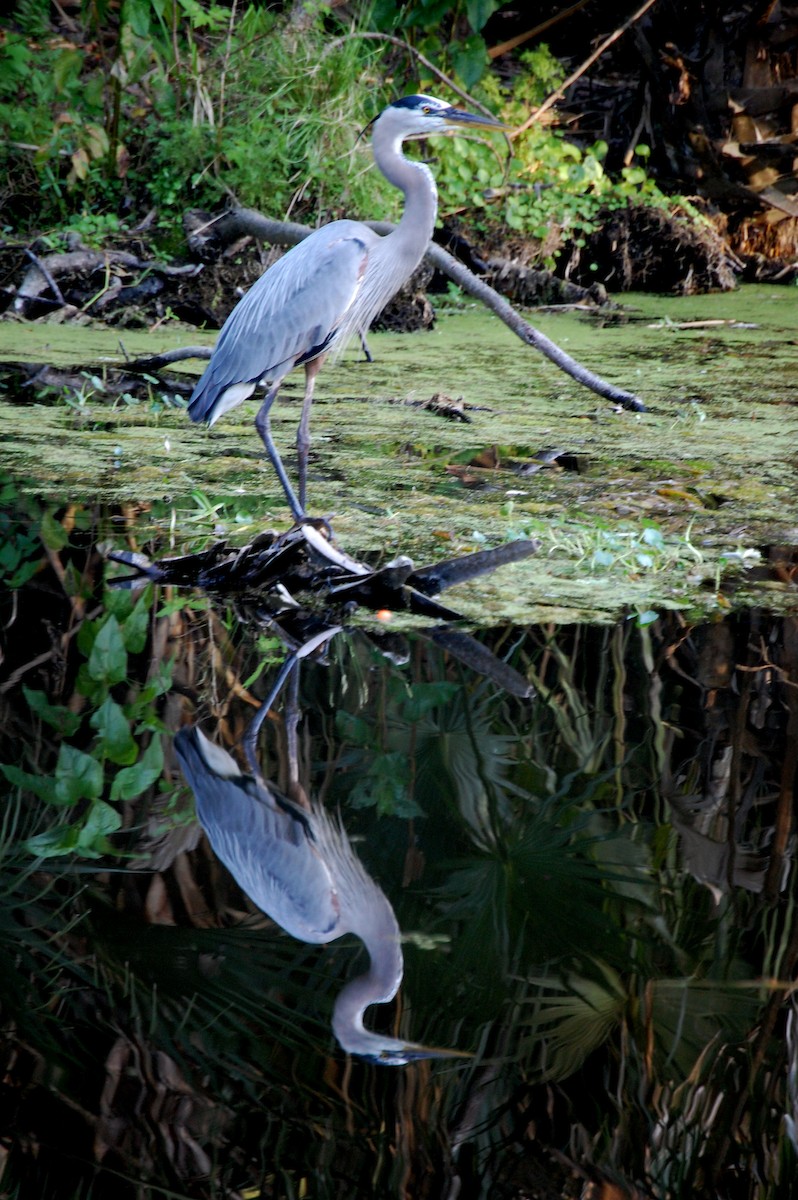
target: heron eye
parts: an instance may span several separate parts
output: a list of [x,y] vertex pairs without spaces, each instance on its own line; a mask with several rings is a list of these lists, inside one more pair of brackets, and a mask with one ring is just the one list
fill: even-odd
[[428,114],[432,112],[433,111],[430,105],[423,105],[422,107],[422,111],[424,114]]

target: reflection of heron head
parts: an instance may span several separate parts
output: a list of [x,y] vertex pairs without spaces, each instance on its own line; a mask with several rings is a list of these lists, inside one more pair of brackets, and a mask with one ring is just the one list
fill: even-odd
[[341,1032],[336,1030],[336,1035],[343,1046],[344,1050],[369,1062],[378,1063],[380,1067],[406,1067],[409,1062],[418,1062],[424,1058],[474,1058],[467,1050],[447,1050],[440,1046],[423,1046],[413,1042],[402,1042],[402,1038],[388,1038],[361,1027],[357,1030],[348,1030],[342,1039]]
[[399,1039],[381,1038],[375,1034],[368,1034],[370,1047],[367,1051],[352,1051],[360,1057],[377,1064],[392,1066],[406,1065],[412,1062],[427,1059],[456,1058],[473,1058],[471,1053],[457,1050],[427,1046],[404,1042]]

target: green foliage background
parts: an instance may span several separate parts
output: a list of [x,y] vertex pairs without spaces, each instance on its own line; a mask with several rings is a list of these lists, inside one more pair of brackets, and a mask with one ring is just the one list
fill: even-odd
[[[0,153],[6,233],[21,237],[76,229],[89,245],[134,226],[152,212],[155,238],[167,252],[181,244],[181,217],[188,207],[215,209],[229,198],[277,217],[289,215],[313,223],[343,215],[395,218],[400,201],[355,142],[355,135],[391,97],[418,90],[446,91],[427,59],[514,128],[563,80],[562,67],[543,44],[519,55],[509,76],[491,69],[481,29],[498,4],[492,1],[357,4],[351,24],[323,5],[305,6],[301,19],[253,4],[232,8],[190,0],[123,0],[117,9],[105,0],[84,0],[78,26],[68,35],[50,25],[50,6],[43,0],[23,0],[0,38]],[[602,167],[606,144],[582,149],[549,125],[536,125],[514,140],[512,158],[499,139],[447,139],[434,147],[443,214],[469,211],[469,220],[505,225],[541,242],[541,256],[550,258],[561,233],[578,237],[592,227],[599,207],[637,201],[669,203],[643,170],[647,147],[638,147],[639,162],[611,180]]]

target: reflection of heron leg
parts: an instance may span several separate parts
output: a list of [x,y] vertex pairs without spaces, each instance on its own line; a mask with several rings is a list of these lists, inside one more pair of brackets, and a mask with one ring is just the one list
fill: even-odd
[[307,463],[310,444],[309,427],[310,414],[316,377],[326,356],[321,355],[315,359],[305,364],[306,386],[296,443],[297,449],[299,489],[299,500],[301,508],[305,510],[306,498]]
[[[310,638],[284,661],[276,677],[268,696],[264,699],[259,710],[250,723],[243,740],[243,745],[248,762],[256,778],[260,777],[260,768],[257,755],[257,743],[259,732],[269,712],[286,681],[302,659],[324,644],[341,631],[342,626],[331,626]],[[294,745],[294,755],[296,761],[296,749]],[[292,777],[295,768],[291,767]]]
[[288,478],[272,437],[270,425],[270,409],[276,397],[282,380],[278,380],[269,391],[262,403],[255,420],[255,424],[264,444],[268,456],[272,465],[276,472],[290,507],[295,520],[299,521],[304,518],[304,492],[300,491],[302,501],[298,501]]
[[257,743],[259,732],[288,676],[298,667],[299,659],[295,653],[286,658],[267,697],[262,702],[260,708],[248,726],[243,742],[245,753],[250,766],[256,778],[260,778],[260,767],[257,754]]
[[289,781],[287,791],[291,799],[304,808],[310,809],[310,804],[306,793],[300,782],[299,773],[299,763],[297,730],[301,714],[299,703],[299,683],[300,673],[297,669],[289,676],[284,713],[284,724],[286,735]]

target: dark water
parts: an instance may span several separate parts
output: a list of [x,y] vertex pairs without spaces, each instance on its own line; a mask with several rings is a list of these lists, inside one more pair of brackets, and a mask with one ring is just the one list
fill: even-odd
[[[202,839],[171,742],[188,721],[234,753],[286,653],[252,598],[215,599],[187,590],[109,591],[91,524],[80,514],[68,538],[25,544],[24,523],[6,527],[0,696],[2,784],[0,1193],[13,1197],[251,1197],[791,1196],[795,1181],[796,1039],[791,988],[798,952],[792,865],[798,722],[798,621],[751,610],[693,627],[675,613],[647,625],[494,627],[476,634],[480,644],[535,686],[534,696],[520,698],[432,641],[428,629],[403,631],[362,615],[299,673],[296,763],[301,787],[341,818],[360,860],[390,899],[404,935],[405,978],[396,1001],[369,1010],[366,1023],[384,1035],[461,1050],[473,1056],[384,1068],[344,1055],[329,1029],[335,995],[368,961],[356,937],[312,947],[289,937],[256,911]],[[293,760],[283,691],[265,724],[258,748],[265,777],[286,790]]]

